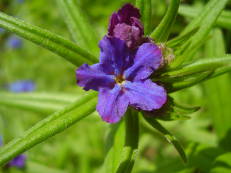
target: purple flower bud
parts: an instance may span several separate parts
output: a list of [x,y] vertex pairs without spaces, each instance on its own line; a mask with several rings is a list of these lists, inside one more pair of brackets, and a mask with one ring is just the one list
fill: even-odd
[[124,40],[129,48],[135,48],[144,42],[142,42],[142,41],[144,33],[144,29],[142,24],[140,20],[139,21],[140,17],[139,9],[135,8],[133,5],[129,4],[125,4],[117,13],[113,13],[110,19],[110,22],[108,30],[108,35],[111,36]]
[[25,155],[20,155],[16,157],[9,162],[8,165],[10,167],[24,168],[25,167],[26,157]]
[[19,38],[15,36],[11,36],[10,38],[9,36],[7,43],[8,47],[13,48],[15,49],[23,47],[22,46],[22,40]]
[[34,82],[27,80],[23,80],[21,81],[17,81],[9,85],[9,87],[8,87],[11,92],[17,92],[15,93],[24,92],[30,92],[35,90],[35,86]]

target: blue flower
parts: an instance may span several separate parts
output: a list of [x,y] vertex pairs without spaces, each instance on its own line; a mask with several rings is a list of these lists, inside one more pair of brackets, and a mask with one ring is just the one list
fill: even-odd
[[11,92],[17,92],[15,93],[24,92],[30,92],[35,90],[35,86],[34,82],[27,80],[23,80],[21,81],[17,81],[13,83],[10,84],[8,88]]
[[0,29],[0,34],[4,33],[5,31],[5,29],[1,28]]
[[26,157],[26,156],[22,154],[18,156],[17,156],[8,163],[7,165],[11,167],[24,168],[25,167]]
[[[26,156],[22,154],[17,156],[8,163],[7,164],[8,167],[12,167],[23,168],[25,167],[26,160]],[[0,138],[0,146],[3,146],[3,139],[1,135]]]
[[104,121],[111,123],[115,123],[119,121],[126,111],[129,106],[138,109],[149,111],[155,110],[161,108],[165,103],[167,99],[167,95],[165,89],[148,79],[151,74],[159,67],[162,60],[162,54],[160,48],[153,43],[143,43],[136,51],[132,51],[127,47],[126,42],[117,38],[109,37],[104,37],[99,44],[101,50],[100,55],[100,62],[91,66],[84,64],[76,70],[77,84],[87,90],[91,89],[94,90],[99,91],[99,95],[97,109],[98,112]]
[[12,48],[17,49],[22,47],[22,41],[19,37],[13,36],[12,36],[8,38],[7,43],[8,47]]

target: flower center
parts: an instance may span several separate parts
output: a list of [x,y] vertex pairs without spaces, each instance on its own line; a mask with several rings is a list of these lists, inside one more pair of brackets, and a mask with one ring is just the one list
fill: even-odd
[[115,80],[117,84],[122,85],[125,81],[125,77],[124,79],[123,75],[119,75],[115,77]]

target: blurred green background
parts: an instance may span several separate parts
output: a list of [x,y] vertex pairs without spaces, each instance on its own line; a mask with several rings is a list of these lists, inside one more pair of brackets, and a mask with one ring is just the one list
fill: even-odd
[[[206,172],[219,173],[231,173],[231,103],[230,99],[231,83],[231,75],[227,74],[222,76],[173,94],[172,95],[178,102],[186,105],[201,106],[201,110],[190,115],[191,119],[174,122],[164,122],[164,124],[181,142],[186,149],[190,161],[186,164],[183,163],[174,149],[159,133],[153,130],[146,124],[142,122],[139,151],[133,173],[202,173]],[[109,125],[102,121],[96,112],[93,115],[88,117],[64,132],[33,148],[26,153],[27,157],[26,168],[22,169],[12,168],[8,169],[2,168],[1,172],[18,173],[16,172],[39,173],[45,172],[50,173],[104,173],[104,161],[107,151],[107,146],[108,134],[110,129]],[[63,96],[70,102],[84,92],[76,86],[75,67],[64,60],[44,49],[26,40],[22,40],[22,47],[18,48],[12,48],[7,43],[12,34],[6,31],[0,32],[0,88],[1,92],[5,92],[8,84],[20,80],[32,80],[36,85],[35,93],[50,93]],[[19,0],[0,0],[0,9],[6,13],[24,20],[35,25],[42,27],[65,37],[71,39],[70,35],[64,21],[62,14],[62,10],[58,6],[56,0],[24,0],[24,2]],[[18,108],[5,105],[0,105],[0,134],[3,138],[5,143],[18,136],[24,131],[53,111],[51,110],[44,112],[24,110]],[[78,0],[82,10],[89,20],[91,25],[98,34],[100,38],[105,35],[110,15],[125,3],[134,1],[122,0],[111,1],[107,0]],[[198,59],[222,55],[226,52],[231,54],[231,29],[226,29],[214,27],[207,42],[196,55]],[[168,5],[169,0],[153,0],[153,28],[159,23],[165,12]],[[178,15],[171,37],[172,38],[177,35],[187,24],[192,19],[184,15]],[[198,9],[202,9],[207,0],[182,0],[182,3]],[[57,103],[52,106],[54,110],[62,108],[66,103]],[[226,10],[231,10],[231,2],[226,6]]]

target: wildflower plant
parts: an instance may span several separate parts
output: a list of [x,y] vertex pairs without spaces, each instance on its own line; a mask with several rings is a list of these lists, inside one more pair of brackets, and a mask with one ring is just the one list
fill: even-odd
[[[139,125],[144,121],[163,134],[166,139],[174,146],[184,162],[188,161],[186,155],[180,143],[165,127],[161,125],[161,121],[181,120],[187,114],[197,111],[199,107],[185,107],[176,103],[170,94],[218,76],[231,71],[231,55],[227,54],[212,58],[194,58],[197,52],[205,42],[228,0],[211,0],[206,4],[205,9],[186,26],[180,34],[174,38],[169,39],[179,8],[180,0],[171,0],[165,15],[157,27],[153,29],[151,13],[154,8],[151,4],[151,0],[137,0],[135,5],[126,4],[118,10],[111,16],[107,32],[103,38],[98,38],[95,30],[91,27],[80,8],[73,0],[57,0],[60,7],[63,11],[68,28],[75,42],[70,41],[54,33],[28,23],[22,20],[0,12],[0,27],[51,51],[76,66],[77,84],[88,92],[65,107],[42,120],[29,129],[20,137],[15,139],[0,149],[0,165],[4,165],[17,156],[73,125],[97,110],[102,119],[108,123],[117,123],[119,127],[114,128],[114,137],[124,142],[123,146],[115,147],[117,142],[113,143],[105,159],[105,165],[112,165],[106,172],[128,173],[132,170],[135,160],[140,161],[136,156],[139,149]],[[99,41],[100,55],[97,49]]]

